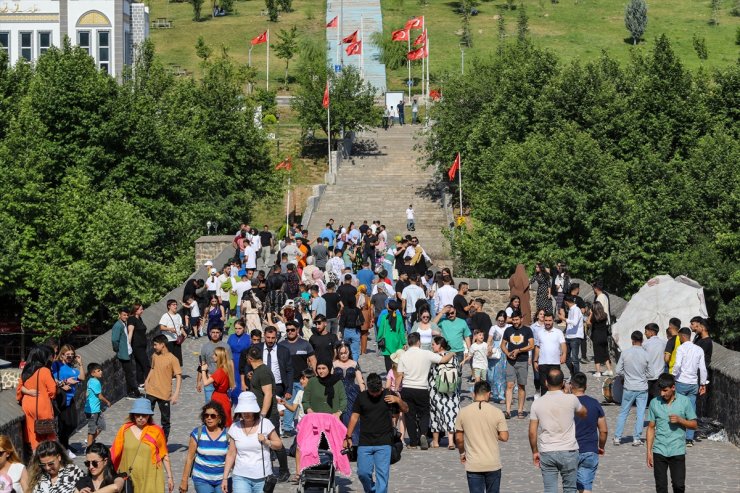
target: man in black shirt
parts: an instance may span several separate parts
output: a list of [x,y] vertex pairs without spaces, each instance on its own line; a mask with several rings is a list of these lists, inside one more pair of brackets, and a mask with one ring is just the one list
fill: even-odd
[[344,308],[352,304],[356,304],[356,299],[357,289],[351,284],[352,280],[352,274],[345,274],[344,279],[344,283],[337,289],[337,293]]
[[309,342],[314,350],[317,363],[327,363],[331,364],[334,358],[334,348],[338,341],[337,335],[328,333],[327,321],[325,315],[318,315],[314,318],[315,330],[315,334],[309,338]]
[[458,287],[458,294],[454,297],[453,301],[453,305],[456,311],[457,317],[467,322],[467,320],[469,317],[470,304],[465,297],[468,291],[468,283],[464,282],[461,282]]
[[[352,434],[359,421],[361,422],[357,459],[358,477],[363,486],[365,493],[384,493],[388,491],[391,457],[391,449],[394,443],[394,432],[392,416],[401,412],[408,413],[408,405],[399,397],[392,392],[383,388],[381,377],[375,373],[370,373],[367,378],[367,390],[360,393],[354,403],[346,437],[344,442],[345,448],[352,447]],[[375,482],[373,478],[373,470],[375,474]]]
[[261,248],[258,253],[258,257],[262,260],[262,265],[267,265],[269,254],[273,252],[274,247],[274,243],[273,234],[269,231],[269,227],[265,223],[263,231],[259,232]]
[[399,278],[395,284],[396,300],[400,303],[402,303],[402,293],[405,288],[411,284],[408,280],[408,272],[404,270],[402,271],[398,270]]
[[530,327],[522,325],[521,311],[515,310],[511,316],[512,325],[505,330],[502,338],[501,349],[507,358],[506,377],[507,386],[505,391],[506,409],[505,416],[508,420],[511,416],[511,408],[513,397],[514,384],[518,385],[518,418],[523,418],[524,405],[526,396],[525,388],[528,371],[528,352],[534,349],[534,336]]
[[339,312],[341,308],[340,302],[341,300],[339,295],[336,291],[336,286],[334,282],[329,282],[326,286],[327,292],[322,297],[326,303],[326,315],[328,326],[328,330],[330,333],[337,334],[339,329],[338,322]]
[[[295,396],[302,388],[300,382],[302,372],[309,367],[315,371],[316,363],[316,357],[313,348],[309,342],[299,336],[299,329],[298,324],[295,320],[286,321],[286,339],[278,343],[278,346],[288,349],[292,359],[293,380],[291,388],[286,387],[287,391],[292,396],[287,400],[291,405]],[[294,413],[286,408],[284,412],[283,423],[283,437],[295,436],[294,419]]]
[[487,341],[488,334],[493,324],[489,315],[483,311],[483,307],[486,301],[482,298],[476,298],[471,304],[469,323],[470,328],[472,333],[476,330],[482,331],[484,334],[484,339]]
[[369,230],[365,235],[364,239],[363,248],[363,255],[362,253],[363,262],[368,262],[375,263],[375,249],[378,242],[378,237]]
[[697,396],[697,415],[700,417],[706,417],[707,413],[708,394],[712,391],[711,382],[712,384],[712,377],[711,362],[713,350],[713,342],[709,332],[708,321],[701,317],[697,316],[690,319],[690,325],[691,329],[696,335],[693,341],[695,345],[699,346],[704,352],[707,374],[707,378],[710,384],[706,386],[706,393]]

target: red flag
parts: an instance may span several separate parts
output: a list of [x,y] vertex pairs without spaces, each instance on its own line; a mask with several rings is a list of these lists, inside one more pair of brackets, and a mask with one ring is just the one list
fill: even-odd
[[423,46],[419,48],[408,52],[407,56],[408,60],[418,60],[424,58],[426,58],[427,54],[425,47],[426,46]]
[[405,28],[406,30],[415,29],[420,29],[423,27],[424,23],[424,18],[425,17],[421,16],[419,17],[415,17],[411,19],[405,24]]
[[392,41],[408,41],[409,39],[409,31],[405,29],[401,29],[403,30],[397,30],[392,32]]
[[357,41],[357,37],[358,31],[356,31],[351,34],[343,39],[341,43],[346,44],[353,43]]
[[281,162],[275,167],[275,170],[286,169],[284,170],[290,171],[292,168],[292,158],[289,156]]
[[326,27],[329,28],[334,28],[338,27],[338,16],[335,16],[330,22],[326,24]]
[[251,40],[251,45],[256,45],[264,43],[268,42],[267,41],[267,31],[265,31],[265,32],[256,37]]
[[460,167],[461,162],[460,159],[460,153],[457,153],[456,157],[451,168],[449,169],[448,174],[450,181],[454,181],[455,177],[456,174]]
[[327,80],[322,103],[323,108],[328,109],[329,105],[329,87],[328,80]]
[[362,52],[362,41],[360,40],[352,43],[348,45],[345,51],[348,56],[356,55],[360,55]]
[[431,100],[437,101],[441,99],[441,90],[437,89],[429,91],[429,96],[433,99]]
[[427,37],[427,32],[425,28],[421,35],[419,35],[416,39],[413,44],[415,46],[421,45],[425,45]]

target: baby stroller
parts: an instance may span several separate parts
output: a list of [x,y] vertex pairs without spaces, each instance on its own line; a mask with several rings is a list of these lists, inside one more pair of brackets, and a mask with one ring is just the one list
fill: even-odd
[[338,487],[335,482],[337,473],[347,477],[352,473],[347,455],[342,453],[342,444],[347,431],[342,422],[334,415],[322,413],[311,413],[304,416],[298,425],[298,431],[296,439],[301,469],[297,489],[297,493],[338,493]]

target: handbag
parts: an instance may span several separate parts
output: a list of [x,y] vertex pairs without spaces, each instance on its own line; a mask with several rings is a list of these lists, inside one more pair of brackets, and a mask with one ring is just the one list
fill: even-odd
[[392,438],[391,453],[390,464],[395,464],[401,460],[401,456],[404,446],[402,438],[400,433],[398,430],[398,420],[394,429],[393,427]]
[[[34,432],[38,435],[45,435],[56,434],[57,428],[57,423],[56,419],[52,418],[53,419],[45,419],[41,420],[37,419],[34,422]],[[40,387],[40,368],[37,372],[37,384],[36,388],[38,393],[36,397],[36,416],[38,419],[38,403],[41,396]]]
[[377,346],[379,351],[385,351],[386,349],[386,343],[385,339],[378,339],[377,342]]
[[[266,471],[264,455],[264,451],[261,450],[261,454],[263,469],[263,475],[265,476],[265,480],[263,488],[263,493],[273,493],[277,483],[277,477],[272,474],[268,476],[266,475]],[[260,434],[262,434],[262,427],[264,418],[260,418]],[[260,442],[260,446],[262,447],[264,446]]]
[[[179,345],[178,346],[183,344],[186,338],[186,336],[183,330],[181,328],[180,331],[175,341],[173,341],[175,345]],[[172,322],[175,329],[177,329],[177,327],[172,317],[168,313],[168,315]]]

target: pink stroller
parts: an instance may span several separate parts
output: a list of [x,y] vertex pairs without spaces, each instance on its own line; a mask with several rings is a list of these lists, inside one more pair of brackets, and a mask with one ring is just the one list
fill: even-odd
[[337,472],[343,476],[348,477],[352,474],[348,457],[343,450],[343,441],[347,431],[343,423],[334,415],[323,413],[309,413],[304,416],[298,424],[296,440],[298,452],[300,457],[300,472],[297,493],[318,491],[324,493],[338,493],[338,488],[335,482]]

